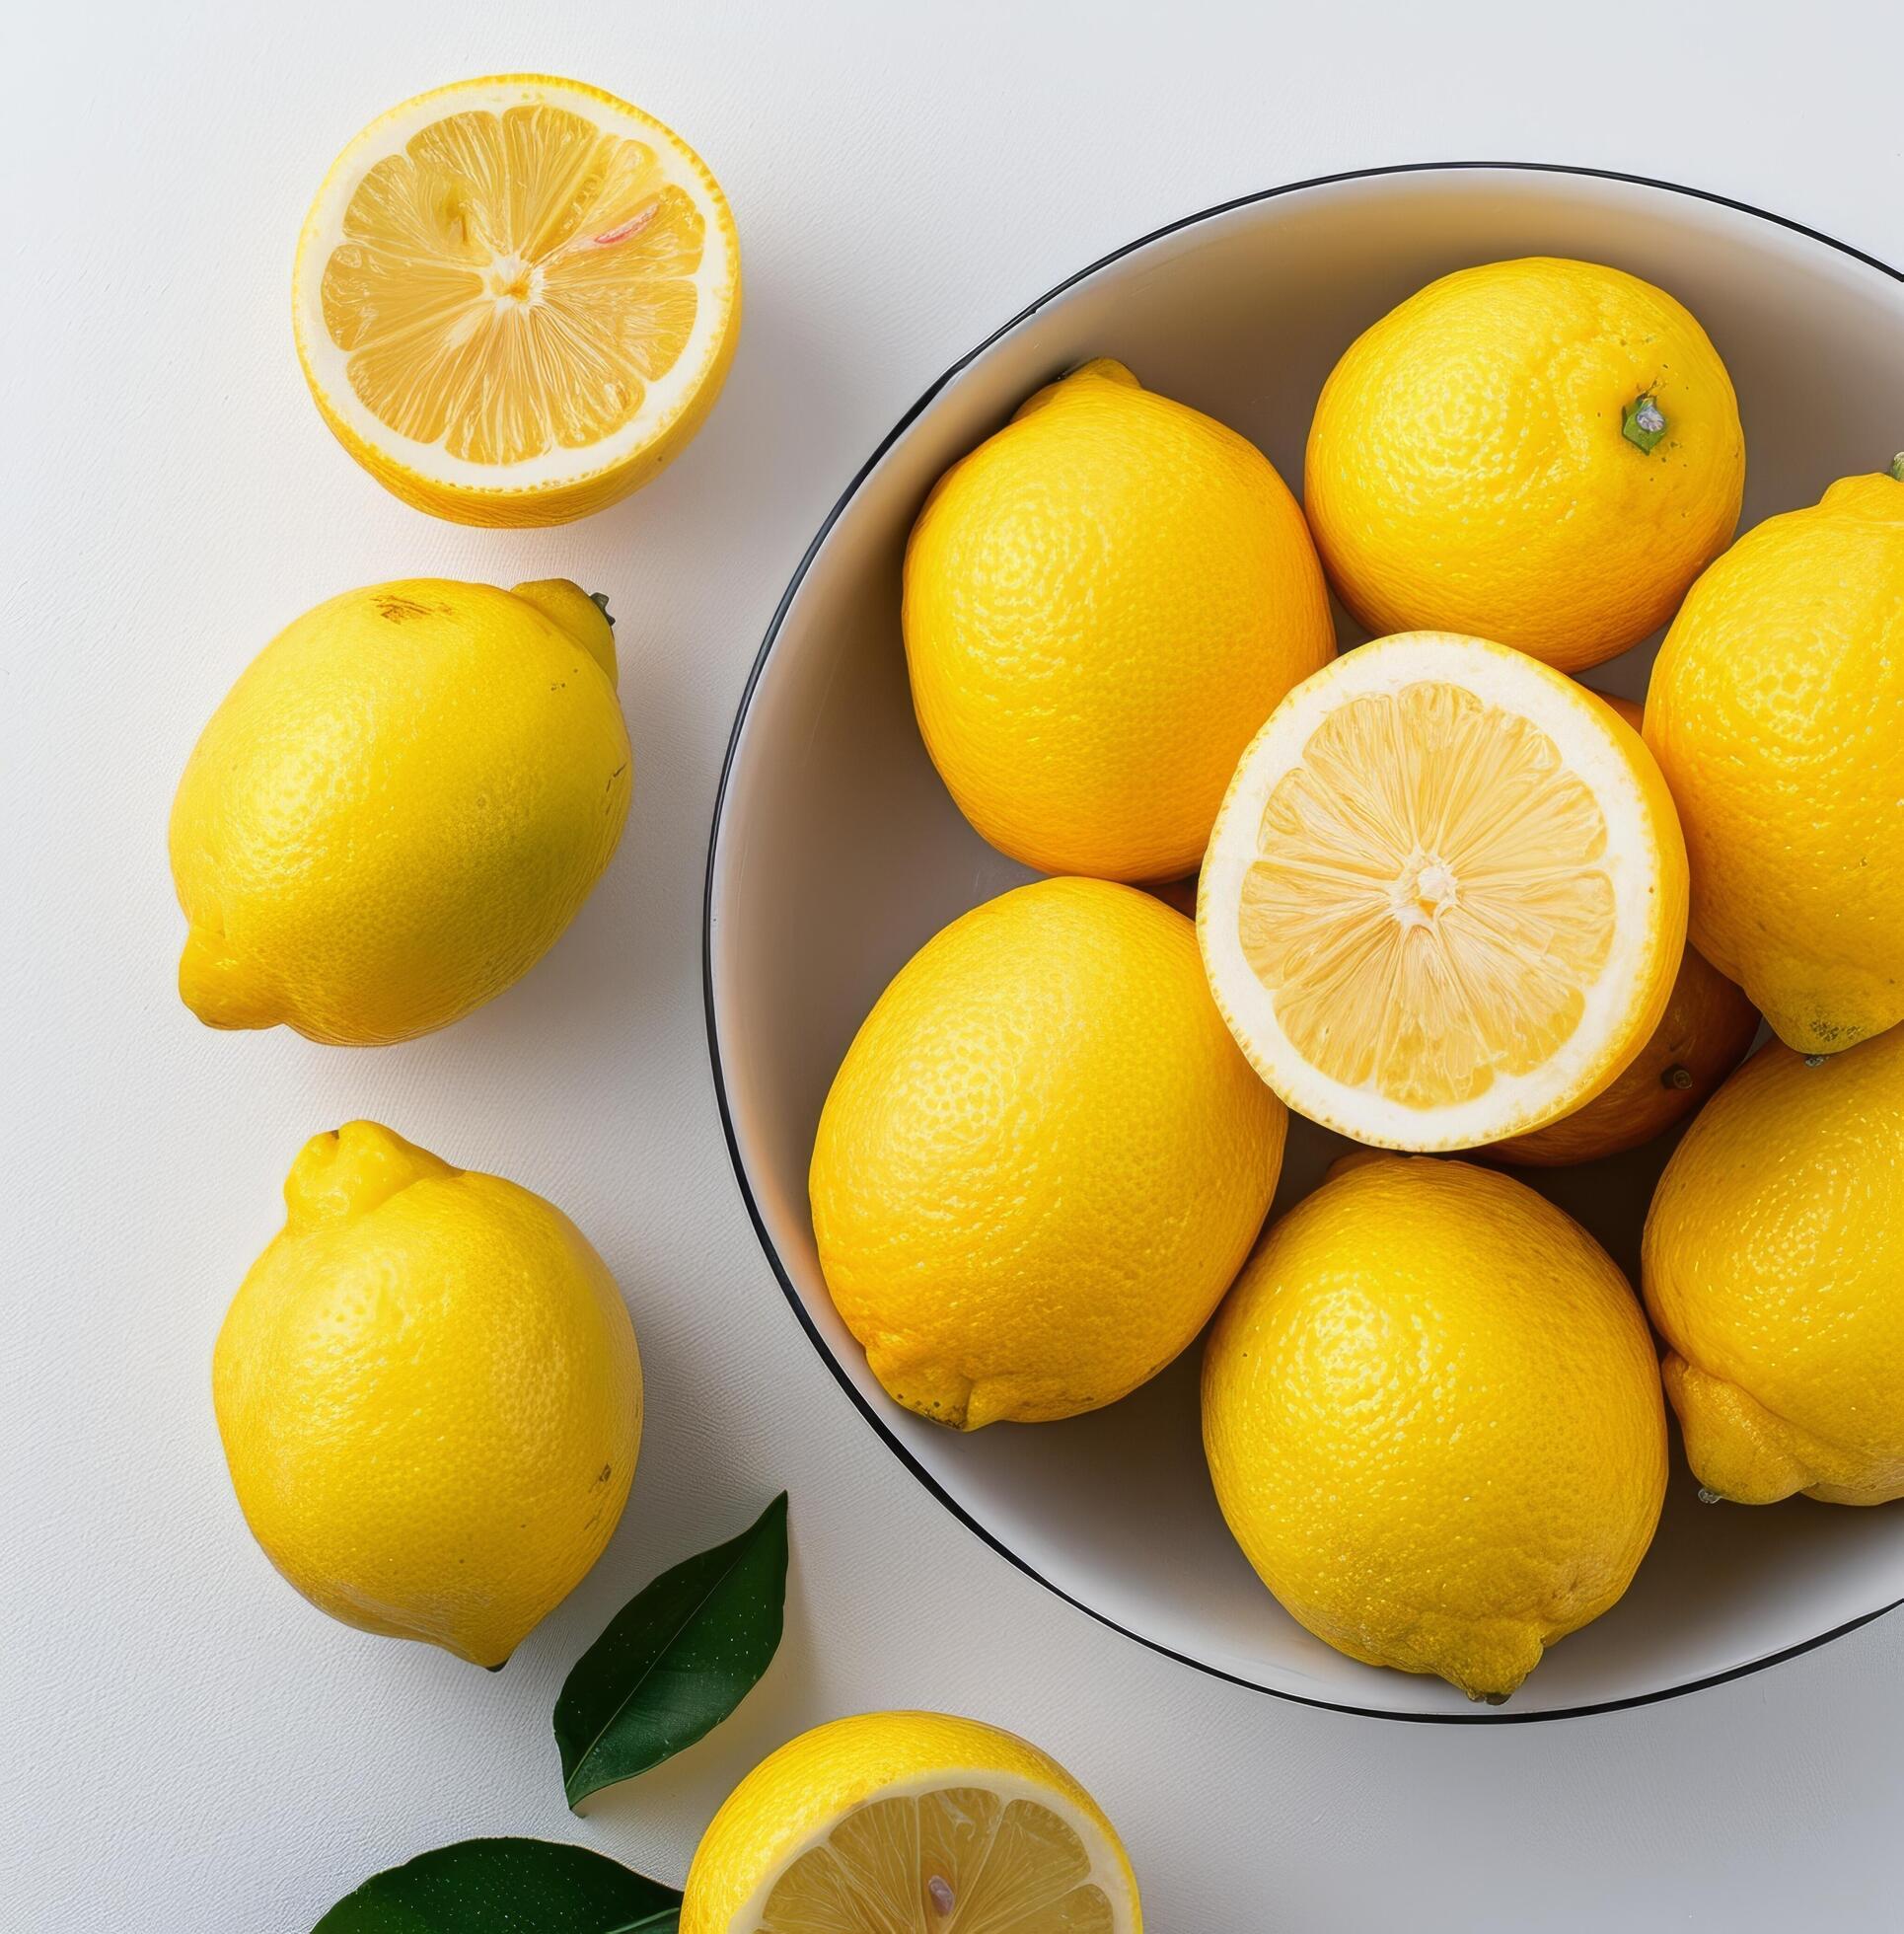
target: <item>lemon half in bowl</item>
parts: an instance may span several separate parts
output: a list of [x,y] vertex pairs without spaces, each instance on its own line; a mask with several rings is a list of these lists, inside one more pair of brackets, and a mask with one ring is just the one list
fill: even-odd
[[561,523],[603,508],[647,482],[690,441],[715,400],[734,352],[741,311],[738,241],[728,203],[711,172],[674,131],[630,104],[580,82],[517,74],[457,83],[409,100],[367,126],[334,162],[304,222],[294,271],[294,323],[301,365],[324,419],[360,464],[404,501],[453,521],[503,528]]
[[1683,950],[1688,904],[1685,848],[1665,782],[1637,732],[1585,688],[1515,649],[1452,633],[1412,632],[1377,640],[1339,658],[1292,690],[1244,753],[1214,826],[1199,885],[1199,935],[1215,1003],[1257,1071],[1292,1109],[1362,1144],[1422,1152],[1473,1147],[1538,1128],[1593,1098],[1634,1059],[1660,1020]]

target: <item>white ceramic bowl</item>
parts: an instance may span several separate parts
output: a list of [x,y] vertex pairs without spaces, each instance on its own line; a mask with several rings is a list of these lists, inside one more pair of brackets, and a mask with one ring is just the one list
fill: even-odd
[[[1839,474],[1881,467],[1904,436],[1904,277],[1840,243],[1729,201],[1663,185],[1569,170],[1482,164],[1394,170],[1299,184],[1206,212],[1134,244],[1057,287],[942,377],[875,453],[820,532],[775,614],[740,710],[716,811],[707,889],[706,973],[710,1048],[736,1169],[772,1267],[816,1346],[883,1440],[924,1485],[995,1549],[1088,1613],[1201,1670],[1288,1698],[1390,1717],[1495,1724],[1643,1703],[1761,1668],[1850,1629],[1904,1600],[1904,1505],[1859,1511],[1796,1500],[1775,1508],[1702,1507],[1677,1449],[1663,1524],[1635,1584],[1615,1610],[1556,1648],[1504,1709],[1475,1708],[1442,1682],[1356,1665],[1306,1634],[1270,1598],[1226,1534],[1201,1456],[1195,1349],[1125,1403],[1063,1424],[951,1434],[888,1400],[830,1303],[811,1240],[805,1179],[815,1124],[832,1077],[857,1025],[895,970],[946,921],[1027,876],[970,830],[935,776],[914,726],[899,626],[902,547],[929,484],[1037,387],[1089,355],[1119,356],[1150,387],[1204,409],[1254,439],[1297,487],[1305,433],[1323,376],[1360,329],[1431,277],[1464,264],[1538,253],[1612,262],[1660,283],[1692,307],[1724,355],[1740,395],[1749,461],[1744,525],[1815,498]],[[1527,1177],[1580,1218],[1633,1274],[1644,1209],[1670,1140],[1587,1169]],[[1326,1134],[1294,1121],[1276,1214],[1312,1188],[1334,1151]],[[1650,643],[1597,673],[1609,688],[1643,696]]]

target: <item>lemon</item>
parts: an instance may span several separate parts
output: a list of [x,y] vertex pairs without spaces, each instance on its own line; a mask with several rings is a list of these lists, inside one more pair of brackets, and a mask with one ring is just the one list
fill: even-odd
[[1904,1029],[1894,1029],[1815,1065],[1776,1041],[1763,1047],[1701,1111],[1668,1163],[1649,1209],[1643,1244],[1643,1284],[1651,1318],[1669,1347],[1663,1373],[1694,1472],[1707,1492],[1742,1503],[1766,1504],[1798,1492],[1829,1502],[1868,1506],[1904,1496]]
[[1658,654],[1648,688],[1646,734],[1678,803],[1692,865],[1691,930],[1695,943],[1721,971],[1741,984],[1784,1042],[1803,1052],[1835,1053],[1904,1018],[1904,482],[1883,474],[1835,482],[1817,505],[1770,519],[1746,535],[1695,584]]
[[615,650],[605,611],[566,580],[496,587],[415,578],[343,593],[297,619],[256,658],[212,716],[187,764],[173,808],[169,842],[175,886],[189,929],[180,967],[181,997],[204,1022],[229,1029],[286,1024],[316,1041],[355,1045],[400,1041],[451,1022],[517,981],[562,933],[616,850],[632,788],[630,745],[615,692]]
[[287,1223],[248,1273],[219,1330],[212,1375],[218,1424],[241,1508],[266,1556],[307,1599],[333,1617],[373,1633],[430,1641],[484,1667],[496,1667],[592,1567],[619,1523],[635,1465],[643,1415],[641,1375],[633,1328],[611,1274],[573,1223],[541,1197],[498,1177],[460,1171],[377,1124],[359,1121],[309,1141],[286,1180]]
[[1218,1503],[1243,1551],[1278,1599],[1306,1628],[1353,1659],[1445,1678],[1471,1696],[1497,1702],[1513,1692],[1550,1645],[1603,1613],[1622,1597],[1653,1534],[1667,1476],[1664,1408],[1652,1347],[1639,1305],[1615,1264],[1561,1211],[1512,1178],[1461,1162],[1370,1154],[1339,1164],[1324,1185],[1274,1226],[1225,1303],[1206,1347],[1203,1436]]
[[1038,870],[1142,882],[1179,877],[1196,867],[1236,756],[1287,688],[1330,658],[1335,645],[1324,581],[1299,510],[1274,468],[1247,440],[1194,409],[1142,389],[1123,365],[1098,360],[1033,396],[1007,426],[949,470],[927,499],[906,553],[903,622],[915,712],[928,753],[963,813],[991,845]]
[[302,227],[294,272],[294,323],[300,362],[324,419],[359,464],[407,503],[462,523],[506,527],[555,524],[604,508],[648,481],[692,439],[716,398],[735,350],[741,310],[738,242],[725,195],[700,159],[671,129],[626,102],[576,81],[509,74],[453,84],[401,104],[360,132],[333,164]]
[[1493,1143],[1570,1113],[1611,1084],[1659,1025],[1683,954],[1687,864],[1670,796],[1641,738],[1593,694],[1524,654],[1481,639],[1418,632],[1375,641],[1345,655],[1292,691],[1243,755],[1213,831],[1200,885],[1198,929],[1216,1003],[1254,1066],[1292,1109],[1362,1144],[1438,1151]]
[[1635,645],[1670,617],[1688,585],[1733,535],[1744,485],[1744,445],[1734,392],[1722,362],[1693,315],[1663,291],[1614,267],[1540,257],[1477,266],[1435,280],[1368,329],[1338,362],[1319,397],[1305,459],[1305,505],[1324,562],[1344,602],[1371,631],[1441,630],[1487,635],[1572,672]]
[[[1540,1129],[1510,1139],[1490,1150],[1490,1155],[1520,1165],[1561,1166],[1598,1159],[1641,1146],[1696,1111],[1745,1055],[1757,1031],[1760,1017],[1741,989],[1717,971],[1688,943],[1662,1018],[1642,1051],[1610,1085],[1581,1107]],[[1636,732],[1643,727],[1643,707],[1623,698],[1601,696]]]
[[965,914],[924,946],[887,988],[853,1040],[826,1100],[811,1160],[810,1195],[819,1259],[835,1303],[884,1388],[902,1405],[955,1428],[1062,1418],[1114,1402],[1175,1359],[1202,1328],[1246,1255],[1270,1204],[1281,1163],[1286,1116],[1230,1041],[1205,988],[1190,921],[1144,893],[1110,883],[1065,878],[1029,884]]
[[1142,1918],[1135,1879],[1117,1834],[1087,1792],[1048,1754],[1008,1733],[973,1720],[916,1712],[883,1712],[836,1720],[788,1742],[749,1774],[716,1814],[693,1857],[681,1909],[681,1934],[1140,1934]]

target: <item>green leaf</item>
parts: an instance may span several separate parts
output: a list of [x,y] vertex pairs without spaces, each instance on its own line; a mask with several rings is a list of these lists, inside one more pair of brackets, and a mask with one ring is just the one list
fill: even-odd
[[570,1808],[591,1793],[647,1770],[696,1742],[731,1713],[767,1670],[782,1636],[788,1552],[787,1496],[782,1492],[748,1530],[662,1573],[624,1606],[568,1674],[552,1718]]
[[371,1878],[323,1916],[313,1934],[677,1934],[681,1895],[587,1848],[527,1838],[477,1838],[435,1849]]

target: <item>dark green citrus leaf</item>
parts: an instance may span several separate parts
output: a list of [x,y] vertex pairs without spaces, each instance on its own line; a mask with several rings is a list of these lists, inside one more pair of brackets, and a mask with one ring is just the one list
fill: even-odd
[[571,1670],[552,1715],[566,1793],[571,1808],[592,1792],[641,1773],[693,1744],[732,1712],[769,1665],[782,1635],[788,1552],[787,1498],[782,1492],[747,1531],[661,1574],[628,1602]]
[[527,1838],[476,1838],[435,1849],[371,1878],[323,1916],[313,1934],[677,1934],[681,1895],[586,1848]]

